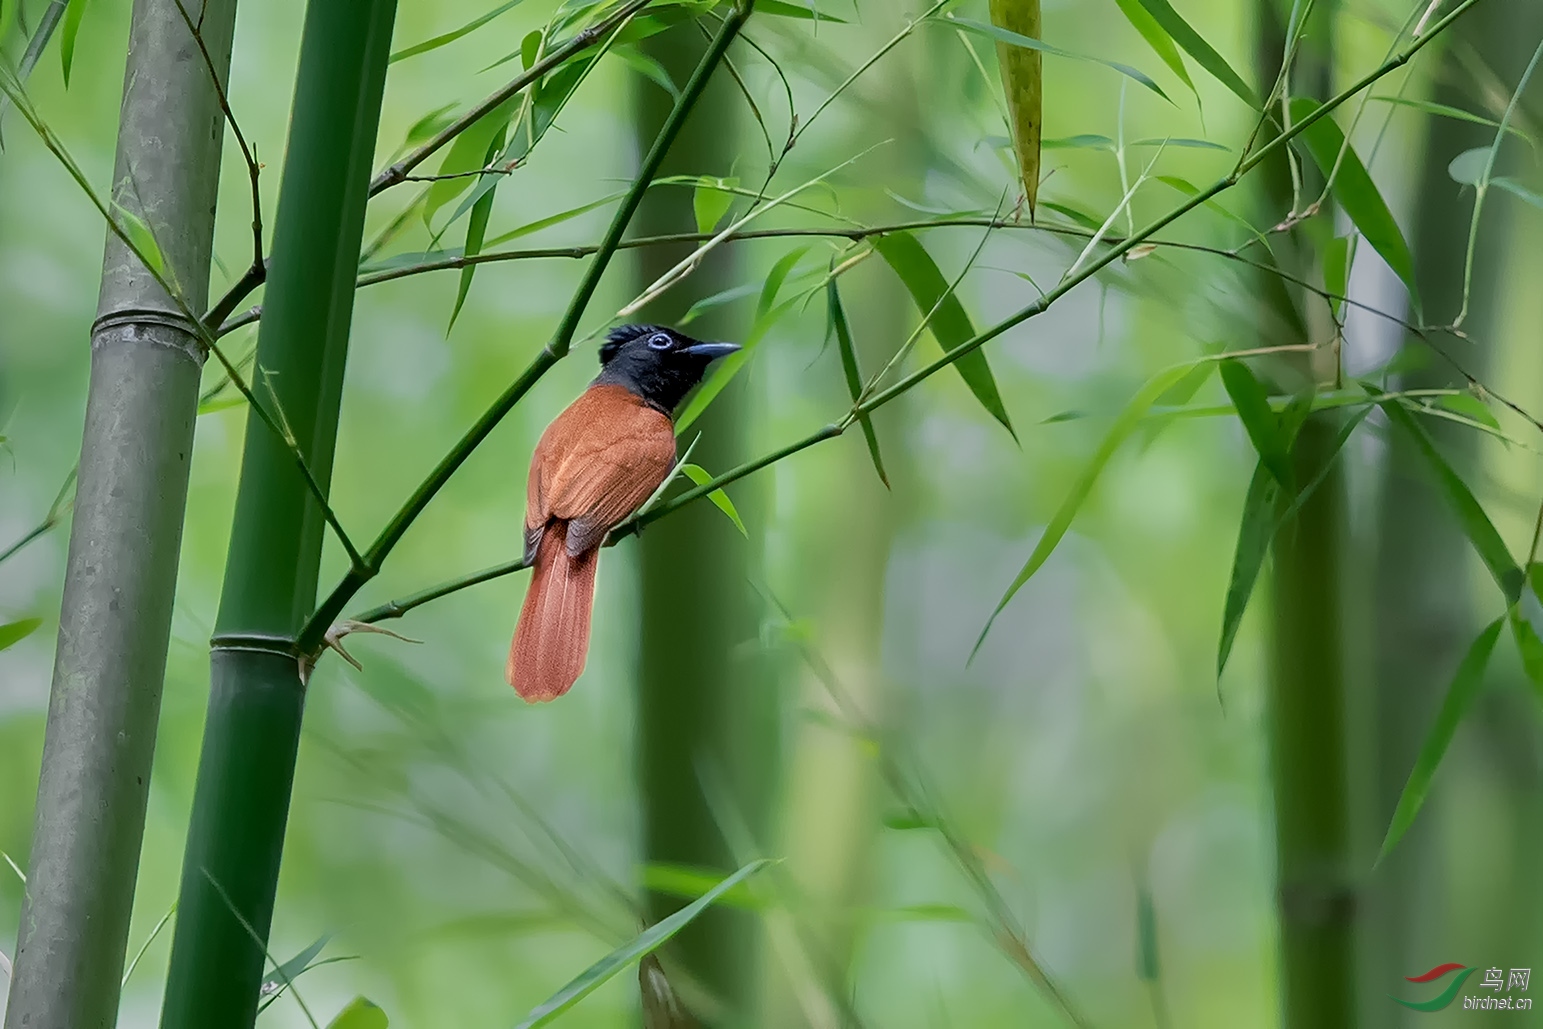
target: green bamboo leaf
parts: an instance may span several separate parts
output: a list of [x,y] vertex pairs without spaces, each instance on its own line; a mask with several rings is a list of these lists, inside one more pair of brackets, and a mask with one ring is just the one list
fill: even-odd
[[[742,535],[748,539],[748,533],[744,524],[732,501],[722,489],[716,489],[707,494],[707,498],[730,519]],[[688,463],[681,467],[681,471],[696,484],[700,486],[712,481],[713,476],[700,466]]]
[[615,201],[626,195],[624,191],[610,194],[582,205],[534,221],[502,234],[484,243],[484,247],[493,247],[520,237],[526,236],[583,215]]
[[875,915],[886,920],[905,921],[973,923],[977,921],[976,917],[965,909],[957,905],[941,904],[916,904],[874,911]]
[[1280,493],[1278,484],[1261,460],[1256,465],[1244,502],[1232,568],[1224,604],[1224,612],[1217,659],[1217,678],[1221,677],[1274,534],[1276,513]]
[[142,261],[162,278],[170,278],[163,254],[152,231],[146,222],[137,214],[113,201],[112,210],[119,225],[130,244]]
[[1470,393],[1463,393],[1438,397],[1435,401],[1437,405],[1490,428],[1498,435],[1502,433],[1501,427],[1497,417],[1480,398]]
[[693,207],[698,233],[711,234],[727,213],[734,200],[734,195],[731,191],[739,186],[738,178],[721,178],[704,177],[693,190]]
[[1497,176],[1490,179],[1490,185],[1500,188],[1535,207],[1543,209],[1543,195],[1533,191],[1508,177]]
[[801,258],[811,249],[811,245],[804,245],[791,250],[777,261],[768,272],[759,296],[756,309],[756,319],[763,317],[774,305],[783,283]]
[[1474,185],[1478,183],[1488,165],[1491,146],[1483,146],[1464,151],[1452,159],[1448,166],[1449,178],[1462,185]]
[[1256,94],[1233,69],[1227,61],[1165,0],[1138,0],[1142,7],[1174,41],[1210,74],[1251,107],[1257,110],[1260,105]]
[[1220,372],[1223,383],[1243,425],[1262,462],[1278,484],[1289,493],[1294,492],[1293,477],[1289,451],[1289,442],[1282,428],[1281,422],[1271,407],[1266,390],[1244,363],[1234,359],[1221,361]]
[[1125,406],[1044,530],[1028,560],[1002,596],[982,630],[971,652],[971,660],[978,651],[997,617],[1021,588],[1043,565],[1068,530],[1077,512],[1088,497],[1107,463],[1159,397],[1183,379],[1194,367],[1194,361],[1160,371],[1149,379]]
[[[650,862],[643,867],[641,878],[643,887],[649,891],[690,900],[695,900],[709,893],[724,881],[724,874],[712,870],[672,863]],[[720,895],[717,902],[718,906],[757,911],[765,910],[768,905],[751,891],[746,883],[741,883]]]
[[1117,5],[1130,23],[1144,39],[1155,53],[1193,93],[1198,105],[1200,101],[1199,95],[1190,77],[1179,50],[1171,38],[1137,0],[1116,0]]
[[523,0],[506,0],[508,1],[467,23],[459,28],[396,52],[390,55],[388,63],[394,63],[442,47],[467,35],[518,5]]
[[634,939],[603,958],[530,1013],[516,1029],[532,1029],[549,1023],[629,965],[656,950],[713,904],[718,898],[770,864],[770,860],[760,859],[744,866],[694,902],[648,928]]
[[408,150],[428,141],[453,122],[456,104],[452,102],[441,106],[426,113],[410,126],[405,135],[403,142],[393,154],[393,161]]
[[73,60],[79,29],[83,19],[87,0],[68,0],[63,20],[60,49],[64,83],[67,89],[70,83]]
[[1171,103],[1170,99],[1157,83],[1144,73],[1134,67],[1118,62],[1110,61],[1061,49],[1035,38],[992,25],[958,17],[951,14],[940,18],[941,22],[994,40],[999,43],[1020,47],[1065,58],[1098,64],[1116,71],[1136,81]]
[[811,3],[806,5],[778,0],[757,0],[755,10],[757,14],[775,15],[805,20],[828,21],[839,24],[846,24],[847,20],[821,12]]
[[[924,246],[909,232],[894,232],[875,237],[872,244],[905,285],[923,317],[930,317],[928,327],[945,352],[951,352],[975,337],[975,330],[963,305]],[[956,360],[953,365],[982,406],[1016,437],[984,352],[977,349]]]
[[545,36],[541,30],[537,29],[529,32],[522,38],[519,54],[522,62],[522,67],[528,71],[536,62],[541,51],[541,45]]
[[[1433,472],[1469,539],[1505,596],[1508,604],[1515,603],[1521,591],[1525,578],[1521,568],[1516,564],[1503,540],[1467,486],[1436,449],[1432,440],[1403,405],[1395,399],[1378,399],[1377,403],[1391,421],[1410,435]],[[1374,387],[1370,391],[1376,396],[1377,392]]]
[[1045,209],[1062,215],[1078,226],[1095,232],[1101,229],[1103,225],[1102,220],[1086,211],[1068,204],[1047,200],[1043,200],[1040,205]]
[[1080,134],[1072,136],[1048,139],[1041,139],[1041,149],[1095,149],[1113,152],[1116,143],[1109,137],[1097,134]]
[[[843,369],[851,398],[856,405],[862,392],[863,382],[854,345],[840,296],[836,277],[830,276],[827,287],[828,316],[831,330],[837,340]],[[866,412],[860,412],[857,417],[878,476],[886,488],[890,488],[870,415]]]
[[1503,625],[1502,617],[1489,624],[1473,642],[1458,667],[1434,723],[1425,738],[1416,761],[1400,797],[1377,859],[1378,864],[1388,855],[1414,821],[1428,793],[1435,773],[1460,723],[1480,691],[1488,661]]
[[485,155],[489,152],[489,145],[494,138],[507,130],[520,97],[513,97],[479,119],[455,138],[438,169],[437,175],[457,177],[439,179],[431,184],[425,197],[422,216],[425,225],[430,225],[433,217],[439,209],[472,186],[478,177],[466,174],[484,166]]
[[[1034,213],[1039,180],[1042,125],[1042,56],[1039,51],[999,40],[997,46],[999,64],[1020,173],[1031,218]],[[989,9],[991,23],[996,27],[1027,38],[1037,39],[1041,34],[1040,0],[990,0]]]
[[[1405,284],[1412,298],[1418,298],[1412,257],[1402,232],[1381,194],[1354,150],[1348,146],[1341,131],[1332,118],[1326,116],[1319,119],[1302,133],[1307,149],[1325,176],[1330,175],[1338,161],[1338,170],[1334,180],[1333,195],[1361,233]],[[1291,110],[1293,122],[1299,124],[1321,107],[1318,102],[1305,96],[1292,99]]]
[[[483,176],[493,181],[488,189],[474,204],[469,218],[463,250],[464,255],[470,257],[481,252],[488,222],[491,215],[495,198],[496,182],[502,176],[496,175]],[[469,264],[461,268],[457,294],[446,330],[447,337],[451,331],[467,297],[477,265]],[[490,164],[503,145],[505,129],[500,128],[490,142],[484,160],[484,165]]]
[[1137,910],[1138,942],[1137,965],[1138,975],[1144,982],[1155,983],[1160,977],[1160,966],[1155,907],[1150,889],[1143,883],[1138,887]]
[[656,84],[674,99],[678,99],[681,93],[669,73],[659,61],[631,45],[619,45],[613,47],[611,52],[639,74]]
[[1543,637],[1539,634],[1543,625],[1543,609],[1539,605],[1536,594],[1530,588],[1523,592],[1522,598],[1509,610],[1508,616],[1524,670],[1535,691],[1543,695]]
[[753,281],[728,288],[698,300],[675,322],[677,326],[686,326],[710,310],[757,293],[762,287]]
[[1203,139],[1187,137],[1153,137],[1136,140],[1126,145],[1130,147],[1171,147],[1212,150],[1226,152],[1230,152],[1230,148],[1226,145]]
[[42,619],[34,617],[15,621],[8,623],[0,624],[0,651],[7,649],[26,637],[38,628],[42,623]]
[[328,1025],[328,1029],[388,1029],[389,1020],[383,1010],[363,996],[356,996]]
[[[1451,106],[1424,100],[1393,96],[1370,96],[1369,100],[1409,107],[1429,114],[1461,120],[1498,129],[1500,123],[1494,119]],[[1507,126],[1507,131],[1536,148],[1537,142],[1528,134],[1513,124]],[[1487,152],[1488,148],[1480,148]]]
[[264,979],[259,988],[259,998],[266,1004],[270,1003],[285,991],[292,982],[296,978],[309,968],[331,939],[333,934],[325,933],[310,945],[288,960],[277,966],[275,970]]
[[[1220,214],[1227,219],[1243,227],[1255,238],[1264,239],[1258,230],[1246,219],[1227,208],[1212,198],[1202,205]],[[1156,175],[1155,179],[1171,187],[1188,197],[1195,197],[1200,191],[1194,184],[1179,176],[1169,175]]]
[[1329,303],[1336,318],[1340,313],[1343,301],[1337,298],[1347,296],[1349,270],[1352,260],[1354,236],[1342,236],[1333,238],[1323,249],[1323,274],[1325,291],[1334,295],[1329,298]]

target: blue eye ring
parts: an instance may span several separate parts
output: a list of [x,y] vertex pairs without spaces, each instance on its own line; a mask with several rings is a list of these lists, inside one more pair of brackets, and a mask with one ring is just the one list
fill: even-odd
[[665,350],[670,348],[673,342],[670,336],[662,332],[653,334],[648,340],[647,344],[650,349],[659,350]]

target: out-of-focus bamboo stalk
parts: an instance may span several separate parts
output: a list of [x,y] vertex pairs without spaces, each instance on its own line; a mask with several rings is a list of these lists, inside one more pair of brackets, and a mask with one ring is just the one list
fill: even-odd
[[[204,350],[181,307],[117,236],[108,235],[97,318],[91,337],[92,368],[25,902],[6,1019],[9,1029],[94,1029],[115,1024],[142,837],[171,622]],[[201,19],[207,62],[173,0],[137,0],[133,10],[115,166],[115,201],[150,227],[165,264],[190,304],[201,304],[207,294],[223,131],[218,90],[210,75],[227,75],[236,8],[234,0],[209,0]]]

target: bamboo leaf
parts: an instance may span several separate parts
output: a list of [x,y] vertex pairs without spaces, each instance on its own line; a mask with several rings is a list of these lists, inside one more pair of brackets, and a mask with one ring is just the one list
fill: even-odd
[[583,215],[621,198],[625,192],[616,192],[579,206],[532,222],[500,235],[484,243],[484,247],[493,247],[517,238],[531,234]]
[[1543,210],[1543,196],[1525,187],[1510,177],[1497,176],[1490,179],[1490,185],[1500,188],[1529,204]]
[[[1031,219],[1034,212],[1039,179],[1042,126],[1042,54],[1038,51],[998,40],[997,51],[1018,163]],[[990,18],[993,26],[1036,40],[1041,34],[1040,0],[990,0]]]
[[[905,285],[923,317],[930,317],[928,327],[945,352],[951,352],[973,338],[975,331],[967,313],[938,267],[921,243],[909,232],[894,232],[875,237],[872,244]],[[982,406],[1016,437],[984,352],[978,349],[956,360],[953,365]]]
[[944,23],[992,39],[999,43],[1028,49],[1064,58],[1098,64],[1116,71],[1136,81],[1166,100],[1172,101],[1158,84],[1143,72],[1131,66],[1065,50],[1046,43],[1041,40],[989,24],[958,17],[950,14],[940,19]]
[[[852,337],[840,297],[837,279],[832,275],[827,284],[828,313],[831,331],[837,339],[843,370],[853,404],[859,403],[863,387],[863,382]],[[866,412],[858,412],[857,419],[865,439],[876,473],[886,488],[890,488],[870,415]]]
[[[707,498],[730,519],[742,535],[748,539],[748,532],[732,501],[722,489],[716,489],[707,494]],[[697,485],[702,485],[711,481],[713,476],[700,466],[688,463],[681,466],[681,471]]]
[[1462,185],[1476,185],[1488,164],[1491,147],[1487,145],[1464,151],[1452,159],[1448,166],[1449,178]]
[[1138,943],[1137,964],[1138,976],[1145,982],[1156,983],[1160,975],[1160,965],[1155,907],[1150,889],[1143,883],[1138,889],[1137,923],[1138,927]]
[[675,99],[679,99],[680,91],[662,64],[653,57],[630,45],[621,45],[612,47],[612,53],[639,74],[653,82]]
[[170,279],[162,251],[153,233],[148,225],[139,215],[113,201],[112,209],[116,219],[138,257],[160,277]]
[[277,966],[275,970],[263,980],[259,989],[259,997],[264,1000],[270,1002],[288,988],[292,981],[305,971],[323,950],[332,937],[332,933],[325,933],[310,945],[290,959]]
[[[1340,129],[1331,117],[1322,117],[1301,134],[1307,149],[1325,176],[1331,175],[1337,164],[1332,193],[1356,227],[1405,284],[1412,298],[1418,297],[1412,257],[1402,232],[1381,194],[1354,150],[1348,146]],[[1291,110],[1294,123],[1300,123],[1320,107],[1318,102],[1305,96],[1292,99]]]
[[1435,474],[1442,490],[1469,539],[1505,596],[1508,604],[1515,603],[1520,594],[1525,578],[1496,529],[1467,486],[1441,455],[1428,435],[1398,400],[1378,398],[1377,403],[1392,421],[1412,437],[1425,460]]
[[698,232],[704,234],[712,233],[731,207],[734,197],[732,190],[738,186],[738,179],[733,178],[717,179],[708,177],[701,180],[693,191],[693,208]]
[[389,1020],[383,1010],[363,996],[356,996],[328,1025],[328,1029],[388,1029]]
[[762,287],[752,281],[728,288],[698,300],[677,320],[676,325],[682,327],[689,324],[705,313],[713,309],[757,293]]
[[1157,55],[1192,92],[1199,104],[1199,95],[1189,75],[1180,51],[1171,38],[1141,4],[1139,0],[1115,0],[1118,6],[1127,19]]
[[801,258],[812,248],[809,244],[791,250],[777,261],[768,272],[759,296],[756,309],[756,319],[763,317],[774,305],[783,283]]
[[1543,611],[1534,588],[1530,587],[1524,590],[1518,601],[1508,612],[1508,616],[1524,670],[1535,691],[1543,697],[1543,637],[1539,634],[1543,626]]
[[1142,7],[1174,41],[1210,74],[1251,107],[1258,110],[1260,102],[1254,92],[1215,49],[1165,0],[1138,0]]
[[7,649],[28,636],[42,624],[42,619],[34,617],[0,624],[0,651]]
[[778,0],[758,0],[755,7],[755,13],[781,16],[806,20],[825,21],[846,25],[847,20],[819,11],[812,2],[806,5]]
[[[1451,106],[1424,100],[1393,96],[1372,96],[1367,99],[1412,108],[1429,114],[1461,120],[1494,128],[1499,128],[1500,123],[1494,119]],[[1515,125],[1507,125],[1507,131],[1536,148],[1536,140]],[[1480,148],[1487,152],[1488,148]]]
[[1245,498],[1226,597],[1217,660],[1217,678],[1221,677],[1274,534],[1276,510],[1280,493],[1278,484],[1261,459],[1257,464]]
[[1352,256],[1353,236],[1340,236],[1333,239],[1323,249],[1323,274],[1325,291],[1335,296],[1329,297],[1329,304],[1335,316],[1339,316],[1343,301],[1337,298],[1347,296],[1348,278]]
[[531,1012],[517,1029],[532,1029],[549,1023],[630,964],[655,951],[727,892],[771,863],[765,859],[760,859],[744,866],[694,902],[648,928],[628,943],[618,948],[592,966]]
[[1278,484],[1289,493],[1294,492],[1293,479],[1288,442],[1279,419],[1271,407],[1265,389],[1244,363],[1235,359],[1221,361],[1220,374],[1224,385],[1237,410],[1238,415],[1263,464]]
[[523,0],[506,0],[508,1],[467,23],[459,28],[396,52],[389,56],[389,64],[439,48],[455,41],[472,32],[518,5]]
[[480,118],[455,138],[438,169],[437,175],[458,177],[440,179],[431,184],[425,198],[422,217],[425,225],[429,225],[439,209],[470,187],[478,177],[466,174],[484,166],[483,161],[495,136],[507,130],[520,97],[513,97]]
[[[481,252],[488,222],[492,212],[498,175],[483,176],[491,181],[487,190],[472,207],[462,254],[469,257]],[[461,268],[457,294],[446,330],[448,337],[465,302],[477,268],[477,264],[469,264]],[[487,149],[484,161],[485,166],[490,163],[504,144],[505,128],[500,128],[495,134]]]
[[[674,863],[650,862],[643,867],[641,879],[643,887],[650,891],[690,900],[698,899],[719,886],[725,879],[721,872]],[[767,904],[752,893],[746,883],[741,883],[720,895],[717,902],[719,906],[758,911],[767,909]]]
[[1400,797],[1377,859],[1378,864],[1388,855],[1414,821],[1428,793],[1435,773],[1460,723],[1480,691],[1488,661],[1502,628],[1503,618],[1490,623],[1471,644],[1453,678],[1434,723],[1425,738],[1416,761]]
[[1470,393],[1463,393],[1438,397],[1435,401],[1439,406],[1486,426],[1498,435],[1502,433],[1500,424],[1496,416],[1480,398]]
[[1183,379],[1195,366],[1193,362],[1170,367],[1152,376],[1125,406],[1047,525],[1028,560],[1004,593],[982,630],[971,652],[971,659],[977,653],[997,617],[1022,587],[1043,565],[1068,530],[1075,515],[1087,498],[1109,460],[1159,397]]
[[[68,0],[63,21],[60,48],[64,83],[67,89],[70,83],[73,60],[78,34],[84,15],[87,0]],[[13,6],[19,7],[19,0],[13,0]]]

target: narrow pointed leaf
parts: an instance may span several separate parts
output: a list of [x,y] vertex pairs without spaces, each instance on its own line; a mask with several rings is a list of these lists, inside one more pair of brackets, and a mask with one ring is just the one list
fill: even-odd
[[1220,374],[1224,385],[1237,410],[1238,415],[1263,464],[1278,484],[1289,492],[1294,492],[1293,479],[1287,441],[1279,419],[1271,407],[1264,387],[1242,361],[1232,359],[1221,361]]
[[[742,536],[748,539],[748,532],[733,502],[722,489],[716,489],[707,494],[707,498],[731,520]],[[697,485],[703,485],[711,481],[713,476],[700,466],[688,463],[682,466],[681,471]]]
[[979,649],[996,618],[1022,587],[1043,565],[1068,530],[1077,512],[1085,501],[1111,457],[1142,420],[1158,398],[1184,378],[1194,367],[1192,362],[1167,368],[1151,377],[1130,400],[1107,432],[1100,445],[1047,525],[1028,560],[1007,589],[984,626],[971,654],[972,658]]
[[438,210],[473,185],[478,177],[466,174],[482,167],[491,141],[508,127],[520,98],[514,97],[482,117],[455,138],[440,165],[436,174],[443,176],[459,176],[439,179],[430,185],[424,204],[422,216],[425,224],[430,224]]
[[1251,107],[1258,110],[1259,100],[1255,93],[1230,65],[1172,6],[1167,0],[1139,0],[1141,5],[1174,41],[1210,74]]
[[[1042,54],[1038,51],[998,40],[997,51],[1018,163],[1031,219],[1034,213],[1040,169],[1040,146],[1042,131]],[[993,25],[1029,38],[1038,38],[1041,34],[1040,0],[990,0],[990,18]]]
[[775,15],[806,20],[825,21],[846,25],[847,20],[821,12],[812,5],[782,0],[758,0],[755,9],[757,14]]
[[622,45],[613,47],[611,52],[639,74],[656,84],[674,99],[679,99],[680,91],[667,70],[659,61],[634,46]]
[[[83,19],[87,0],[68,0],[63,19],[60,50],[64,83],[67,89],[70,83],[74,54],[79,30]],[[19,0],[12,0],[13,5],[19,6]]]
[[549,1023],[632,963],[653,952],[701,914],[722,895],[767,866],[771,861],[761,859],[746,865],[692,903],[650,927],[631,941],[607,955],[530,1013],[517,1029],[532,1029]]
[[[1412,298],[1418,297],[1412,257],[1403,233],[1377,187],[1354,150],[1347,146],[1342,132],[1332,117],[1323,117],[1304,131],[1302,137],[1314,161],[1326,176],[1339,164],[1333,186],[1333,195],[1361,233],[1405,284]],[[1291,108],[1293,123],[1300,123],[1319,108],[1318,102],[1305,96],[1292,99]]]
[[137,214],[113,202],[112,209],[116,220],[133,248],[146,265],[159,275],[170,278],[161,249],[153,233],[147,223]]
[[467,35],[523,2],[523,0],[509,0],[456,29],[391,54],[388,62],[393,63],[442,47]]
[[1154,52],[1192,92],[1199,104],[1199,95],[1184,63],[1181,53],[1171,38],[1141,4],[1139,0],[1116,0],[1117,5],[1130,23],[1150,46]]
[[1352,251],[1353,237],[1335,237],[1323,250],[1323,274],[1325,291],[1334,295],[1329,298],[1329,303],[1336,318],[1340,313],[1343,301],[1337,298],[1346,296]]
[[713,232],[733,203],[734,194],[728,191],[738,185],[738,179],[724,179],[704,178],[693,191],[693,209],[698,232],[704,234]]
[[[895,232],[876,237],[873,242],[876,249],[905,285],[923,317],[931,316],[928,327],[943,349],[949,353],[974,338],[975,330],[963,305],[936,264],[920,242],[911,233]],[[953,365],[982,406],[1012,434],[1013,429],[984,352],[979,348],[955,361]]]
[[[832,276],[827,285],[828,310],[832,334],[837,339],[843,370],[853,404],[858,402],[863,386],[863,382],[851,333],[840,297],[837,280]],[[886,488],[890,488],[870,415],[866,412],[860,412],[858,418],[876,473]]]
[[1509,177],[1498,176],[1490,179],[1490,185],[1500,188],[1529,204],[1543,210],[1543,195],[1531,190]]
[[942,23],[950,25],[1010,46],[1020,47],[1065,58],[1098,64],[1116,71],[1134,80],[1166,100],[1172,101],[1158,84],[1143,72],[1129,65],[1073,52],[1048,44],[1036,38],[993,25],[949,15],[941,19]]
[[1273,537],[1279,496],[1279,485],[1261,459],[1257,464],[1245,498],[1226,597],[1217,660],[1217,678],[1221,677]]
[[332,933],[325,933],[310,945],[290,959],[277,966],[275,970],[264,979],[259,989],[259,997],[270,1001],[287,989],[291,982],[306,970],[320,954],[332,937]]
[[[1367,99],[1412,108],[1430,114],[1487,126],[1498,129],[1500,123],[1492,118],[1447,105],[1424,100],[1394,96],[1372,96]],[[1538,142],[1516,125],[1512,124],[1507,126],[1507,133],[1514,135],[1536,148]]]
[[1435,475],[1442,490],[1469,539],[1505,596],[1508,604],[1516,603],[1524,582],[1524,574],[1511,555],[1504,541],[1467,486],[1436,448],[1430,437],[1398,400],[1379,400],[1378,404],[1392,422],[1410,435]]
[[615,201],[624,196],[625,192],[616,192],[587,203],[526,224],[485,242],[484,247],[493,247],[517,238],[523,237],[583,215]]
[[389,1020],[383,1010],[363,996],[357,996],[329,1023],[327,1029],[388,1029]]
[[781,287],[800,259],[812,248],[809,244],[792,249],[777,261],[768,272],[759,296],[755,313],[758,319],[765,315],[774,305]]
[[[487,191],[474,203],[468,223],[463,252],[464,256],[473,256],[481,252],[488,222],[491,215],[495,197],[497,175],[484,176],[493,181]],[[474,263],[461,268],[457,294],[446,331],[448,337],[465,302],[477,268]],[[491,140],[484,159],[484,163],[491,162],[503,145],[505,129],[500,128]]]
[[0,651],[7,649],[25,638],[38,628],[42,622],[41,618],[34,617],[0,624]]
[[1379,853],[1378,862],[1387,856],[1412,824],[1424,802],[1436,771],[1460,723],[1480,691],[1488,661],[1503,625],[1503,618],[1490,623],[1471,644],[1450,684],[1435,721],[1425,738],[1413,768],[1400,797]]

